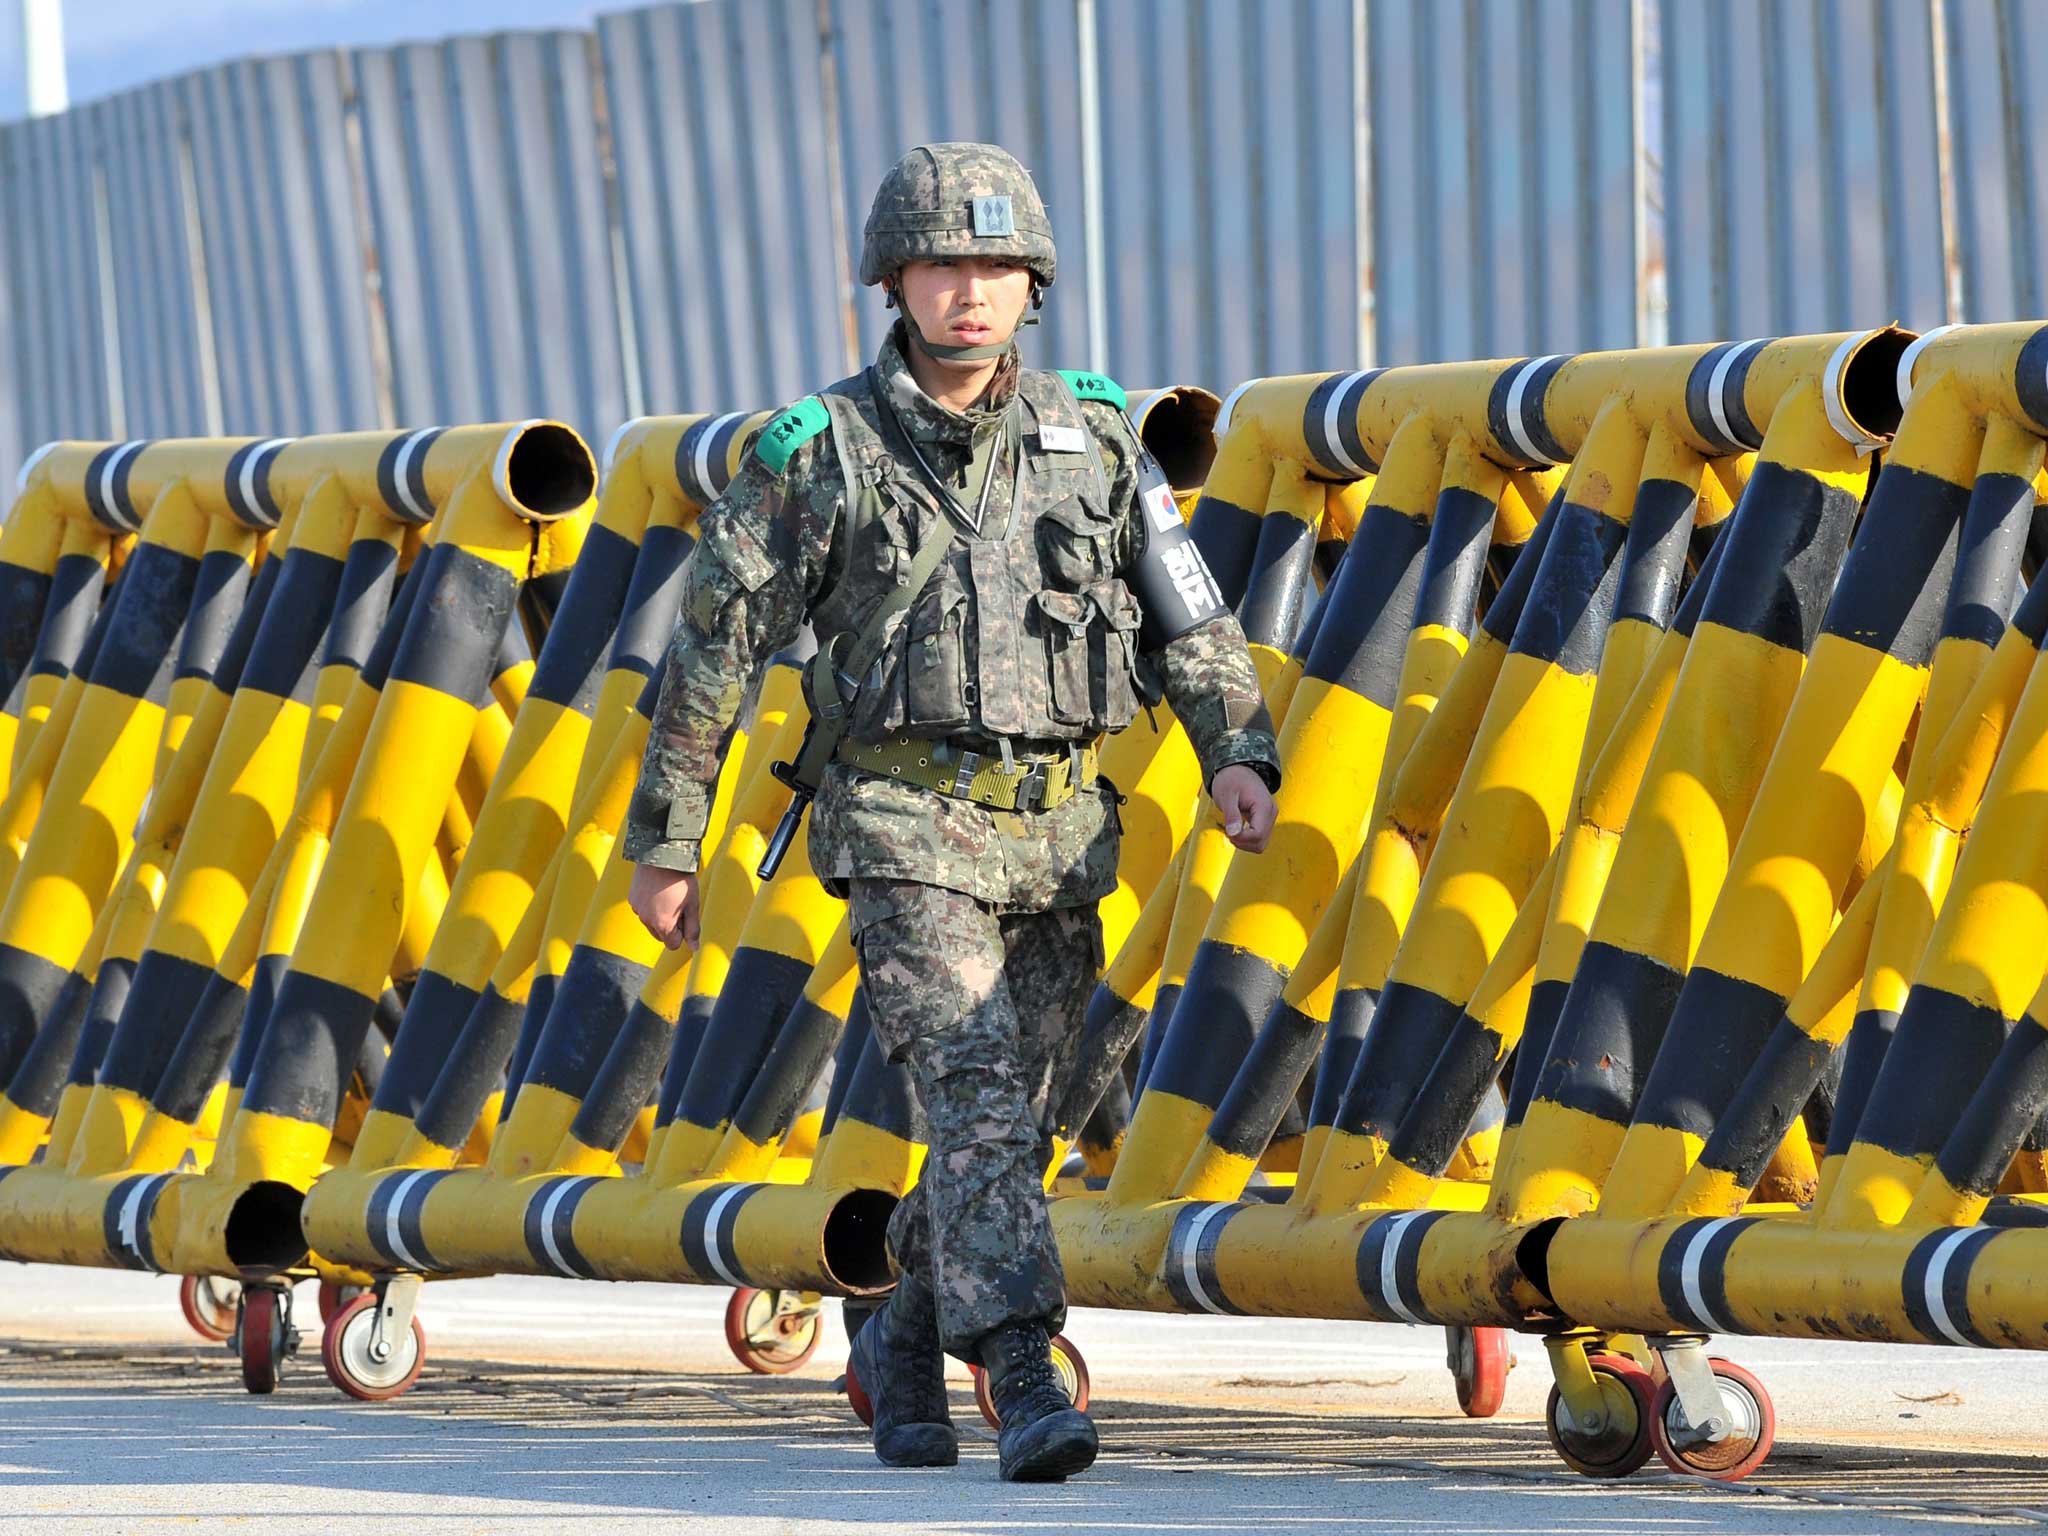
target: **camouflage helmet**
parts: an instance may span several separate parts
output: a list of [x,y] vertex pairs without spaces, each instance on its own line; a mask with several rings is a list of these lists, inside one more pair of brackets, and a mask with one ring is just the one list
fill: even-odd
[[1030,173],[1004,148],[986,143],[954,142],[917,146],[896,163],[882,179],[865,225],[859,275],[862,285],[878,285],[911,261],[974,256],[1012,258],[1031,270],[1041,287],[1050,287],[1056,275],[1055,249],[1049,220]]

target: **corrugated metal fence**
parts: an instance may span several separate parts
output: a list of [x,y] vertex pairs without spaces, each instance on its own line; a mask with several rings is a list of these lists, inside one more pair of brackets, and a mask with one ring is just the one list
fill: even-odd
[[2048,306],[2048,112],[2027,83],[2048,77],[2048,5],[2010,0],[702,0],[604,17],[593,32],[533,33],[232,63],[0,131],[0,463],[49,437],[300,431],[559,414],[595,436],[638,411],[759,407],[841,374],[872,348],[884,315],[850,278],[868,193],[890,159],[919,139],[994,138],[1031,164],[1061,232],[1061,279],[1031,349],[1041,359],[1096,363],[1132,380],[1229,384],[1261,373],[1831,328],[1855,324],[2039,316]]

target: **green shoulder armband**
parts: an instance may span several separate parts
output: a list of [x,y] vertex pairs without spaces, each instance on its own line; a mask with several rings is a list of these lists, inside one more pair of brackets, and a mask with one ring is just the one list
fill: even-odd
[[1107,404],[1122,413],[1127,407],[1126,391],[1112,379],[1094,372],[1062,369],[1058,371],[1078,399]]
[[755,449],[756,456],[778,477],[784,472],[791,457],[801,445],[829,428],[830,416],[823,402],[817,396],[807,396],[786,409],[770,421],[760,432]]

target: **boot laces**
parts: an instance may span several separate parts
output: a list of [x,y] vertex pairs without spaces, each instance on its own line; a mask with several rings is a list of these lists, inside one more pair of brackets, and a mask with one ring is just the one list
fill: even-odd
[[1049,1342],[1044,1333],[1035,1329],[1019,1329],[1004,1340],[1005,1369],[1002,1395],[1005,1399],[1030,1406],[1033,1417],[1064,1410],[1072,1406],[1050,1356]]
[[919,1320],[895,1318],[893,1304],[885,1321],[896,1324],[885,1335],[898,1368],[892,1375],[892,1384],[897,1390],[891,1408],[901,1407],[900,1418],[907,1422],[938,1422],[949,1418],[942,1357],[937,1348],[935,1326],[920,1326]]

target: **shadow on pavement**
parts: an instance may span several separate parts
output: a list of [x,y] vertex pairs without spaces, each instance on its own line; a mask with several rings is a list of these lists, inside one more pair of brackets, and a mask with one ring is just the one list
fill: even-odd
[[943,1535],[989,1530],[1015,1536],[1177,1529],[1266,1535],[1286,1528],[1415,1532],[1568,1528],[1577,1533],[1735,1530],[1844,1532],[1958,1521],[2026,1527],[2048,1524],[2048,1467],[2026,1457],[1846,1444],[1782,1444],[1759,1479],[1732,1490],[1675,1479],[1654,1463],[1628,1483],[1595,1484],[1562,1470],[1535,1422],[1382,1416],[1305,1401],[1296,1411],[1097,1400],[1106,1453],[1094,1472],[1064,1488],[1011,1489],[996,1481],[993,1444],[965,1392],[954,1395],[964,1460],[953,1473],[889,1473],[872,1462],[865,1436],[828,1380],[439,1361],[404,1400],[374,1407],[342,1399],[304,1349],[274,1398],[248,1397],[226,1352],[194,1347],[0,1346],[0,1523],[69,1517],[191,1519],[249,1510],[252,1497],[282,1509],[398,1522],[473,1519],[511,1529],[696,1518],[714,1530],[822,1531],[844,1525],[910,1527]]

